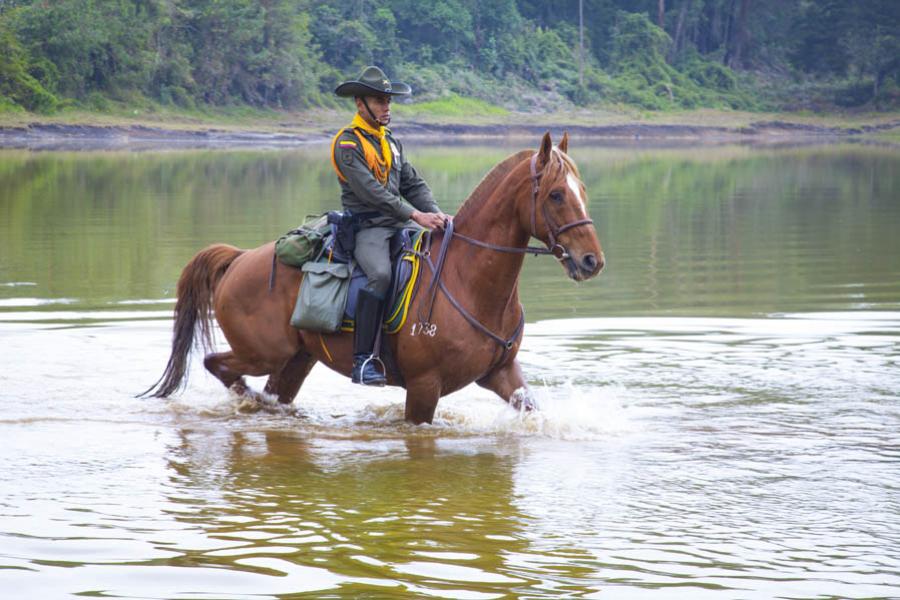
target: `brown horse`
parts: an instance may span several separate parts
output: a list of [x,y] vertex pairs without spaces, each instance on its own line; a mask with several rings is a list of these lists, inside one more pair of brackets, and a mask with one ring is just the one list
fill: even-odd
[[[432,421],[439,398],[474,382],[494,392],[515,407],[533,408],[530,392],[516,357],[523,331],[524,313],[518,297],[518,281],[525,253],[554,254],[572,280],[581,281],[599,274],[605,260],[591,220],[587,217],[585,190],[574,162],[567,154],[567,134],[555,148],[549,134],[545,134],[538,152],[524,150],[505,159],[482,180],[444,232],[434,232],[431,254],[423,257],[430,268],[422,268],[409,315],[428,315],[427,320],[409,320],[389,342],[401,379],[388,372],[388,384],[406,386],[405,419],[415,424]],[[211,245],[195,255],[182,272],[177,287],[172,351],[164,374],[145,394],[165,398],[183,386],[196,328],[205,351],[212,348],[212,310],[232,350],[205,355],[204,366],[227,387],[239,394],[251,394],[243,376],[269,375],[264,391],[290,404],[316,361],[349,377],[352,365],[352,333],[323,334],[295,329],[288,323],[300,288],[301,270],[279,266],[274,285],[269,288],[274,248],[272,242],[249,251],[222,244]],[[531,236],[541,240],[547,248],[528,247]]]

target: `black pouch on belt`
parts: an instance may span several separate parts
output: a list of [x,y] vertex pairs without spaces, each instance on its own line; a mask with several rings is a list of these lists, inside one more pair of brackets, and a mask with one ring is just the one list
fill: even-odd
[[336,242],[342,252],[348,257],[352,257],[355,246],[355,236],[360,227],[362,221],[380,216],[379,212],[371,212],[353,213],[349,211],[330,211],[327,216],[328,222],[334,225]]
[[348,257],[352,257],[355,246],[355,231],[352,214],[348,211],[344,212],[334,211],[330,211],[327,216],[328,222],[334,226],[335,238],[339,251]]

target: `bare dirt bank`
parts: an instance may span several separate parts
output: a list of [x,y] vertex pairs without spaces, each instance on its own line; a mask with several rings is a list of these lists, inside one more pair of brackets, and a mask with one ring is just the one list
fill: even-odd
[[[672,124],[648,124],[642,123],[603,125],[563,124],[553,123],[477,125],[402,121],[391,128],[403,137],[451,143],[455,140],[514,138],[535,138],[549,130],[556,137],[567,131],[572,138],[621,143],[645,142],[649,144],[766,143],[841,140],[868,136],[900,128],[900,119],[889,122],[849,127],[839,127],[782,121],[760,121],[737,127]],[[258,147],[286,147],[325,142],[334,134],[330,131],[275,132],[208,128],[182,129],[143,125],[88,125],[45,123],[33,123],[19,126],[0,126],[0,147],[40,150],[77,150]]]

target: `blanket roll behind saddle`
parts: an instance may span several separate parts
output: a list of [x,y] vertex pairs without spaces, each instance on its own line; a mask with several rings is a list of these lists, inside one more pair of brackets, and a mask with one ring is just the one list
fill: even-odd
[[349,281],[353,265],[344,263],[314,262],[307,262],[300,268],[304,273],[300,288],[298,299],[291,318],[291,325],[301,329],[329,333],[337,332],[341,327],[349,289]]
[[331,231],[331,224],[327,213],[320,215],[309,215],[301,226],[282,235],[275,243],[275,256],[284,264],[294,267],[301,267],[309,261],[315,260],[321,253],[326,237]]

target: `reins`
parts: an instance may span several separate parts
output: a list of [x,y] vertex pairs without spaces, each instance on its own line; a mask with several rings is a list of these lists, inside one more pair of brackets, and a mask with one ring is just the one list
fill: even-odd
[[[487,243],[464,235],[457,232],[450,234],[470,244],[499,252],[540,255],[553,255],[560,261],[571,257],[565,246],[558,242],[558,237],[563,233],[576,227],[593,224],[593,220],[589,218],[573,221],[560,226],[553,220],[544,204],[541,211],[547,227],[549,242],[545,247],[529,246],[524,248],[504,246]],[[537,214],[537,201],[540,185],[540,180],[544,173],[536,170],[537,152],[530,159],[530,169],[532,184],[531,207],[531,237],[537,238],[536,218]],[[560,254],[555,253],[559,248]]]
[[[560,226],[551,218],[545,203],[542,207],[542,213],[547,227],[549,242],[545,247],[530,246],[516,247],[497,245],[472,238],[454,231],[454,222],[448,220],[440,247],[436,264],[431,260],[430,251],[421,254],[432,272],[432,278],[427,294],[428,315],[426,320],[421,319],[423,305],[419,310],[419,331],[431,336],[436,335],[436,325],[431,323],[435,300],[438,289],[445,295],[450,303],[470,325],[497,343],[503,349],[500,359],[492,364],[482,377],[491,372],[496,365],[502,364],[510,350],[522,334],[525,322],[524,309],[520,304],[521,316],[517,326],[510,338],[505,338],[493,332],[465,309],[446,287],[441,277],[450,243],[453,238],[458,238],[474,246],[505,253],[544,255],[552,255],[561,261],[571,258],[567,248],[558,241],[558,236],[571,229],[593,223],[593,219],[587,218],[573,221]],[[542,173],[537,171],[536,165],[538,154],[534,153],[530,161],[530,174],[532,183],[531,206],[531,237],[537,237],[536,225],[537,203]]]

